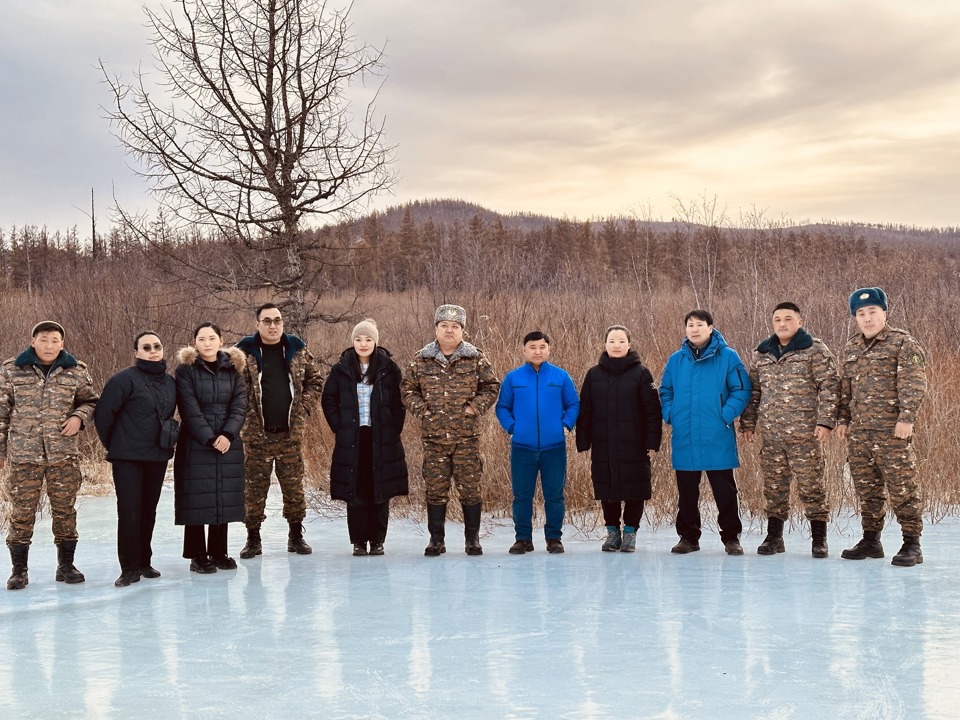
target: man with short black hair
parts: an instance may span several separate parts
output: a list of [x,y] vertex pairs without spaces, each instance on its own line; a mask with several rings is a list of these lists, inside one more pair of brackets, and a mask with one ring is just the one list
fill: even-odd
[[751,443],[758,424],[762,435],[760,461],[763,477],[768,521],[767,534],[757,551],[761,555],[771,555],[784,552],[783,530],[790,513],[789,505],[791,480],[796,479],[798,494],[811,527],[813,558],[828,557],[827,532],[829,513],[823,478],[824,462],[822,444],[829,436],[835,425],[839,398],[839,377],[835,357],[823,341],[812,336],[805,330],[799,307],[793,302],[780,302],[772,313],[773,334],[758,345],[754,352],[749,372],[751,387],[750,400],[740,418],[740,430],[745,440]]
[[304,469],[302,443],[305,420],[319,401],[322,390],[322,377],[314,359],[301,338],[283,332],[283,319],[279,307],[271,302],[256,308],[257,332],[240,340],[236,346],[247,355],[244,376],[248,397],[247,417],[241,433],[245,451],[245,490],[247,541],[240,553],[241,559],[250,559],[262,553],[261,526],[265,518],[265,506],[272,470],[276,472],[283,498],[283,515],[289,526],[287,550],[299,554],[310,554],[312,549],[303,538],[303,521],[306,515],[306,504],[303,488]]
[[72,584],[85,582],[84,575],[73,565],[78,538],[75,503],[81,483],[77,434],[92,418],[98,396],[93,390],[92,380],[86,366],[64,350],[64,328],[54,321],[42,321],[33,327],[31,345],[17,356],[6,361],[0,369],[0,470],[8,461],[7,492],[11,506],[7,541],[14,569],[7,583],[7,590],[23,589],[28,583],[28,554],[42,490],[45,482],[50,505],[54,538],[58,550],[57,581]]
[[579,400],[574,383],[566,371],[548,362],[551,350],[550,337],[542,331],[532,331],[523,338],[523,365],[509,372],[502,382],[496,408],[496,415],[502,427],[511,437],[511,482],[514,500],[512,511],[515,528],[515,542],[509,550],[510,554],[523,554],[533,550],[532,533],[533,500],[539,473],[544,498],[545,520],[544,535],[548,552],[556,554],[564,551],[561,539],[565,511],[564,494],[567,466],[565,433],[574,430],[579,411]]

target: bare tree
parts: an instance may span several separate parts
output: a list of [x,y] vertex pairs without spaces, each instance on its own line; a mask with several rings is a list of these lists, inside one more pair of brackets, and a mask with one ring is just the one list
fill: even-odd
[[[303,232],[303,221],[321,218],[340,221],[367,205],[365,201],[391,184],[393,149],[384,144],[382,123],[375,118],[376,89],[370,89],[362,114],[354,114],[346,91],[380,75],[383,51],[354,42],[346,10],[331,9],[321,0],[180,0],[175,8],[157,12],[145,7],[154,55],[156,80],[140,69],[130,85],[100,66],[113,98],[106,113],[127,151],[136,158],[166,216],[179,226],[204,226],[230,250],[217,255],[220,265],[205,264],[206,277],[214,289],[227,292],[265,290],[283,306],[293,328],[302,329],[315,319],[327,319],[318,309],[330,250],[320,233]],[[137,226],[137,234],[150,241],[147,223],[118,209],[119,220]]]

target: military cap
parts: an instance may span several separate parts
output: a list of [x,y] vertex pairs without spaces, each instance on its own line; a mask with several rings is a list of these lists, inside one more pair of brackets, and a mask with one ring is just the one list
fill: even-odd
[[461,327],[465,327],[466,319],[466,312],[464,308],[460,306],[451,304],[445,304],[438,307],[435,314],[435,325],[443,321],[455,322],[461,325]]
[[39,333],[49,331],[57,331],[61,334],[61,338],[65,338],[65,332],[63,326],[54,321],[46,320],[38,323],[33,327],[31,334],[32,337],[36,337]]
[[859,308],[870,306],[878,306],[885,311],[887,310],[887,297],[884,291],[878,287],[872,287],[870,288],[861,288],[852,293],[849,299],[849,303],[851,315],[855,315]]

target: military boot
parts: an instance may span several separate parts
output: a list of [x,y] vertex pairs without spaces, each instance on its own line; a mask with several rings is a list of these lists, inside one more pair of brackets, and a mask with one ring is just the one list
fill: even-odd
[[867,558],[884,558],[884,552],[880,539],[881,531],[864,531],[862,539],[852,548],[843,550],[841,557],[847,559],[861,560]]
[[55,577],[56,581],[71,584],[77,584],[85,582],[85,576],[74,566],[74,559],[77,542],[75,539],[68,541],[62,541],[57,545],[58,553],[58,565]]
[[28,584],[28,561],[29,545],[23,544],[13,544],[9,546],[12,564],[12,573],[7,582],[7,589],[11,590],[24,589]]
[[478,556],[483,554],[482,548],[479,541],[479,533],[481,524],[482,502],[470,505],[463,504],[462,506],[464,521],[465,547],[465,551],[467,555]]
[[250,559],[262,554],[262,548],[260,527],[254,528],[247,528],[247,540],[239,555],[241,559]]
[[896,566],[911,567],[915,565],[924,563],[919,540],[919,536],[903,535],[903,544],[900,550],[894,557],[891,564]]
[[812,543],[811,550],[813,558],[828,558],[827,531],[827,522],[814,520],[811,523]]
[[424,551],[424,555],[430,557],[436,557],[445,552],[444,538],[445,536],[445,527],[446,504],[438,505],[428,504],[427,508],[428,526],[428,530],[430,534],[430,540],[428,545]]
[[783,533],[784,521],[778,518],[770,517],[768,520],[768,527],[767,534],[764,540],[758,548],[757,553],[761,555],[772,555],[785,552],[785,547],[783,539]]
[[295,553],[302,555],[307,555],[312,553],[312,548],[305,541],[303,537],[303,525],[301,521],[291,521],[289,524],[288,543],[287,548],[288,552]]

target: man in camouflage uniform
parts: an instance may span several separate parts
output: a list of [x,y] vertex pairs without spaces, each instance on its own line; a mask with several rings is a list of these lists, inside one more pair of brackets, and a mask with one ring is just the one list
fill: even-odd
[[821,444],[835,427],[839,393],[839,379],[835,357],[821,340],[810,335],[804,328],[799,306],[791,302],[782,302],[775,307],[772,319],[773,334],[758,345],[753,355],[749,372],[752,388],[750,400],[740,418],[740,429],[745,439],[750,442],[758,425],[762,434],[761,460],[768,521],[766,538],[758,548],[758,554],[771,555],[784,552],[783,527],[789,517],[790,479],[795,478],[805,515],[811,525],[813,558],[825,558],[829,555],[826,537],[829,513],[823,480],[824,460]]
[[4,362],[0,371],[0,470],[9,462],[6,490],[11,507],[7,544],[10,550],[13,572],[7,583],[8,590],[23,589],[28,583],[28,554],[44,481],[51,509],[53,534],[58,551],[56,580],[72,584],[84,582],[85,578],[73,564],[78,537],[75,502],[81,483],[78,452],[77,434],[92,417],[98,398],[85,364],[63,350],[64,329],[54,321],[43,321],[33,327],[31,345],[19,355]]
[[912,441],[914,426],[926,389],[924,352],[917,341],[906,332],[886,325],[887,296],[882,289],[874,287],[857,290],[850,296],[849,305],[860,332],[848,339],[842,356],[840,401],[837,434],[848,441],[848,463],[860,504],[863,538],[852,548],[843,551],[842,557],[848,559],[881,558],[884,554],[880,539],[885,517],[885,504],[888,499],[902,530],[903,545],[891,564],[908,567],[924,562],[919,542],[923,523]]
[[281,312],[275,304],[266,303],[255,310],[257,333],[241,339],[236,346],[246,354],[244,377],[248,396],[247,417],[241,433],[245,451],[245,493],[247,541],[240,553],[241,559],[250,559],[262,554],[260,529],[265,517],[265,505],[271,479],[271,472],[275,470],[283,497],[283,515],[289,526],[287,550],[299,554],[310,554],[312,549],[303,538],[303,521],[307,513],[303,487],[304,467],[302,452],[302,442],[305,420],[319,401],[322,389],[322,377],[314,359],[301,338],[284,332]]
[[404,373],[401,388],[404,403],[411,414],[421,420],[423,443],[423,475],[425,483],[430,541],[424,552],[425,556],[438,556],[444,552],[445,519],[452,478],[456,479],[464,516],[465,550],[468,555],[482,555],[479,537],[482,506],[481,491],[482,460],[480,454],[480,416],[497,401],[500,383],[490,363],[481,350],[462,339],[467,314],[461,306],[446,304],[440,306],[435,313],[436,340],[421,349]]

